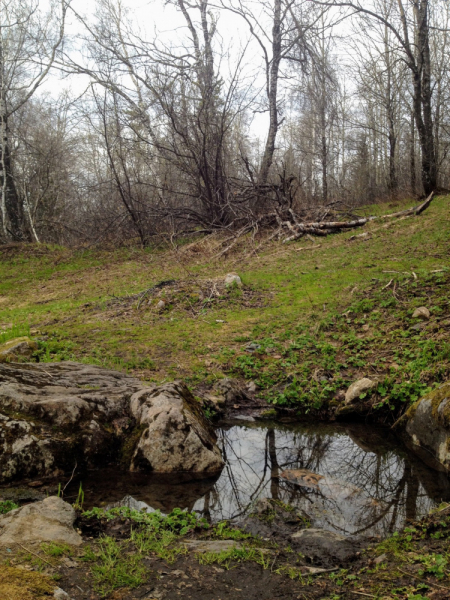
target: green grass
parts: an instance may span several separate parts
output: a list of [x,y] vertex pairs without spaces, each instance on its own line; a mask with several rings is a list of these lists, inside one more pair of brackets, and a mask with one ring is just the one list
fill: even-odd
[[[433,322],[449,313],[450,222],[449,197],[438,197],[422,216],[384,224],[374,222],[362,230],[371,233],[369,240],[349,240],[355,232],[346,232],[313,242],[302,240],[288,245],[274,244],[251,247],[249,238],[233,255],[212,261],[214,250],[203,250],[193,253],[187,245],[176,251],[122,249],[112,252],[93,251],[71,252],[60,248],[28,246],[14,254],[0,254],[0,331],[10,339],[29,326],[40,344],[35,358],[43,361],[76,360],[119,369],[155,382],[183,377],[191,386],[210,384],[227,374],[257,380],[263,396],[275,407],[294,406],[302,412],[325,409],[356,375],[376,372],[380,380],[373,402],[395,413],[440,379],[448,377],[448,330],[417,332],[413,331],[412,308],[425,304],[432,310]],[[179,291],[160,290],[167,303],[162,313],[155,310],[156,297],[139,305],[139,293],[168,278],[179,281]],[[239,272],[245,288],[221,290],[218,297],[206,281],[219,280],[229,271]],[[406,208],[408,202],[393,206],[365,207],[363,213],[379,214]],[[249,341],[262,345],[262,352],[251,354],[245,351]],[[392,371],[393,364],[401,370]]]
[[119,542],[110,537],[104,537],[99,540],[95,550],[89,547],[85,550],[84,560],[95,563],[90,567],[94,582],[94,590],[99,593],[101,597],[105,597],[115,590],[124,587],[132,589],[136,588],[145,583],[148,577],[148,570],[143,563],[143,557],[129,548],[131,542],[127,541]]

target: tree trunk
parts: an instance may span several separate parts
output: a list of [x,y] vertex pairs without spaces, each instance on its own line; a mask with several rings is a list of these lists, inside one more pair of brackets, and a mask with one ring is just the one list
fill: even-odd
[[267,73],[267,94],[269,105],[269,130],[259,176],[259,183],[264,186],[267,182],[270,168],[272,164],[278,127],[278,107],[277,103],[278,81],[279,70],[281,59],[281,43],[282,39],[281,28],[281,0],[274,0],[274,18],[272,32],[272,59],[270,67]]
[[22,231],[23,219],[23,212],[12,173],[7,115],[6,102],[0,96],[0,178],[1,200],[2,236],[7,240],[19,241],[24,239],[24,235]]
[[437,171],[433,125],[432,110],[431,60],[429,43],[428,0],[416,1],[414,5],[417,33],[416,31],[416,64],[413,70],[414,100],[414,112],[422,153],[422,163],[421,167],[423,188],[426,196],[436,189],[437,181]]
[[416,193],[416,166],[415,143],[415,127],[414,114],[411,114],[410,133],[410,180],[411,192],[415,197]]

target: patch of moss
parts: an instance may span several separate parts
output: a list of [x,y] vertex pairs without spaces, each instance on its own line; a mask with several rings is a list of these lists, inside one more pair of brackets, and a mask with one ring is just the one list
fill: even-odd
[[[441,421],[445,428],[446,427],[450,426],[450,381],[441,385],[427,396],[431,401],[432,405],[432,414],[434,419]],[[447,404],[446,404],[441,412],[438,412],[440,407],[445,400],[448,400]]]
[[121,449],[119,459],[121,464],[128,466],[131,462],[133,456],[137,445],[143,433],[149,426],[144,424],[137,426],[130,435],[128,435]]
[[0,565],[0,598],[11,600],[48,600],[48,598],[52,598],[56,587],[49,577],[36,572],[12,567],[5,565]]
[[265,419],[271,419],[276,418],[278,414],[276,410],[277,409],[269,409],[264,411],[263,411],[260,416]]

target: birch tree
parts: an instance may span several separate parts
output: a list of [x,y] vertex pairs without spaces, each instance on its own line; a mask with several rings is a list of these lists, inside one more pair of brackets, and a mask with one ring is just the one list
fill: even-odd
[[34,239],[27,223],[26,207],[18,191],[14,175],[13,152],[10,134],[10,121],[14,116],[34,95],[49,73],[63,39],[66,8],[66,0],[61,0],[60,4],[51,6],[47,12],[39,10],[38,2],[24,2],[20,0],[0,0],[0,188],[1,192],[0,207],[0,236],[5,240],[17,240]]

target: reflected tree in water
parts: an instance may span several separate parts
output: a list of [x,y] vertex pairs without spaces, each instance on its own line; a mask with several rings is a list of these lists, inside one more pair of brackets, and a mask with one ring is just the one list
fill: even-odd
[[[336,431],[321,427],[306,431],[288,427],[251,426],[225,428],[219,431],[219,438],[226,464],[224,471],[210,492],[195,504],[195,508],[212,520],[235,518],[249,511],[258,498],[265,497],[281,500],[303,510],[311,516],[315,525],[348,534],[369,533],[382,535],[399,527],[408,519],[412,520],[428,511],[435,502],[439,502],[443,496],[450,497],[448,479],[443,489],[432,490],[427,469],[410,460],[406,454],[391,446],[380,436],[362,432],[356,435],[353,429]],[[285,469],[304,469],[324,476],[317,488],[296,486],[279,476]]]

